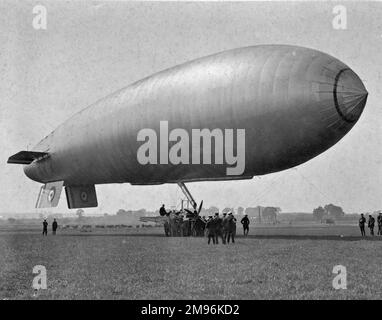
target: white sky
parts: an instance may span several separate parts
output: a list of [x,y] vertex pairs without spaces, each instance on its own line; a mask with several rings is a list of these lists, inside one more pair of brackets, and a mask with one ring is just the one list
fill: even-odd
[[[6,164],[7,158],[17,152],[33,146],[67,118],[98,99],[150,74],[186,61],[231,48],[261,44],[291,44],[314,48],[332,55],[350,66],[363,80],[369,93],[368,102],[361,118],[353,129],[336,145],[325,153],[297,168],[247,181],[193,183],[188,185],[197,201],[203,199],[206,206],[215,205],[221,208],[243,206],[270,205],[279,206],[285,211],[311,211],[315,207],[329,203],[340,205],[348,212],[382,210],[381,183],[382,138],[381,134],[382,26],[382,3],[343,3],[347,9],[347,30],[334,30],[332,26],[332,8],[340,2],[263,2],[238,3],[222,2],[167,3],[132,2],[0,1],[0,137],[1,141],[0,158],[0,212],[37,212],[34,208],[40,185],[25,177],[21,166]],[[99,208],[87,209],[87,213],[114,213],[118,209],[156,209],[163,203],[170,205],[179,203],[182,194],[176,185],[148,186],[133,186],[126,184],[97,186]],[[32,26],[32,7],[41,3],[47,7],[47,30],[35,30]],[[58,207],[52,212],[68,212],[64,192]]]

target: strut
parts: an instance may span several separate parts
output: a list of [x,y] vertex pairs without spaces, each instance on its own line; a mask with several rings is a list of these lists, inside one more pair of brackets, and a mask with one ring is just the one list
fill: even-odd
[[186,186],[183,182],[178,182],[178,184],[182,191],[190,202],[195,211],[196,209],[197,211],[197,204],[195,200],[194,199]]

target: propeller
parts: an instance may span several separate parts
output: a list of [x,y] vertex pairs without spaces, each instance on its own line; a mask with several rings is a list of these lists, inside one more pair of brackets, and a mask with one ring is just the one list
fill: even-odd
[[203,205],[203,200],[202,200],[199,206],[199,208],[195,208],[194,212],[186,208],[184,210],[189,214],[192,216],[194,216],[196,210],[196,212],[198,217],[200,213]]

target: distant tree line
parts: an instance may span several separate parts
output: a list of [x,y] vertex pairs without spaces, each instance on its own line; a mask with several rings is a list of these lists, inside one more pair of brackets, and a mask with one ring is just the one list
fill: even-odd
[[321,221],[326,218],[330,218],[335,220],[344,217],[345,214],[342,208],[342,207],[334,205],[335,204],[328,204],[324,206],[325,207],[319,206],[320,207],[314,209],[313,212],[313,216],[315,220]]
[[[240,206],[236,209],[229,207],[227,207],[221,210],[221,213],[225,213],[232,212],[233,214],[242,215],[247,214],[249,217],[259,219],[264,222],[275,223],[277,222],[277,215],[281,212],[281,208],[277,207],[263,207],[261,206],[244,208]],[[219,208],[215,207],[214,205],[209,208],[203,208],[200,214],[203,216],[213,216],[216,212],[220,212]]]

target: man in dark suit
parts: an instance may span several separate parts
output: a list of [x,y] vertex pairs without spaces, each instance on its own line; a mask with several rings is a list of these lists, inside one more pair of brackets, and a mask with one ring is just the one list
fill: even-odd
[[234,238],[236,234],[236,219],[233,215],[231,211],[228,215],[228,234],[227,243],[229,243],[231,239],[232,241],[233,244],[234,242]]
[[43,232],[42,234],[46,236],[47,236],[48,222],[47,223],[46,218],[43,222]]
[[378,230],[378,235],[382,235],[382,212],[380,212],[377,218]]
[[163,203],[162,206],[160,208],[159,212],[161,216],[169,215],[168,214],[166,210],[165,211],[165,206]]
[[359,226],[361,231],[361,235],[363,236],[367,235],[365,233],[365,226],[366,220],[363,214],[361,214],[361,218],[359,220]]
[[213,216],[209,216],[209,219],[207,221],[206,226],[208,241],[208,243],[209,245],[212,238],[213,244],[215,244],[215,228],[214,223],[215,223],[213,218],[211,217]]
[[250,221],[247,214],[241,219],[241,223],[243,226],[243,230],[244,236],[247,236],[249,231],[249,227]]
[[225,242],[226,242],[228,234],[228,229],[229,229],[228,225],[229,223],[228,219],[227,214],[225,211],[223,214],[222,222],[222,226],[223,238]]
[[368,226],[370,230],[370,234],[373,236],[374,236],[374,230],[375,222],[375,218],[371,215],[369,215]]
[[215,243],[217,244],[219,243],[218,238],[221,237],[223,244],[225,244],[225,240],[223,236],[223,222],[222,217],[221,219],[218,212],[216,213],[215,214],[215,219],[214,217],[215,225]]
[[55,218],[52,224],[52,231],[53,235],[56,235],[56,231],[58,227],[58,223],[57,222]]

